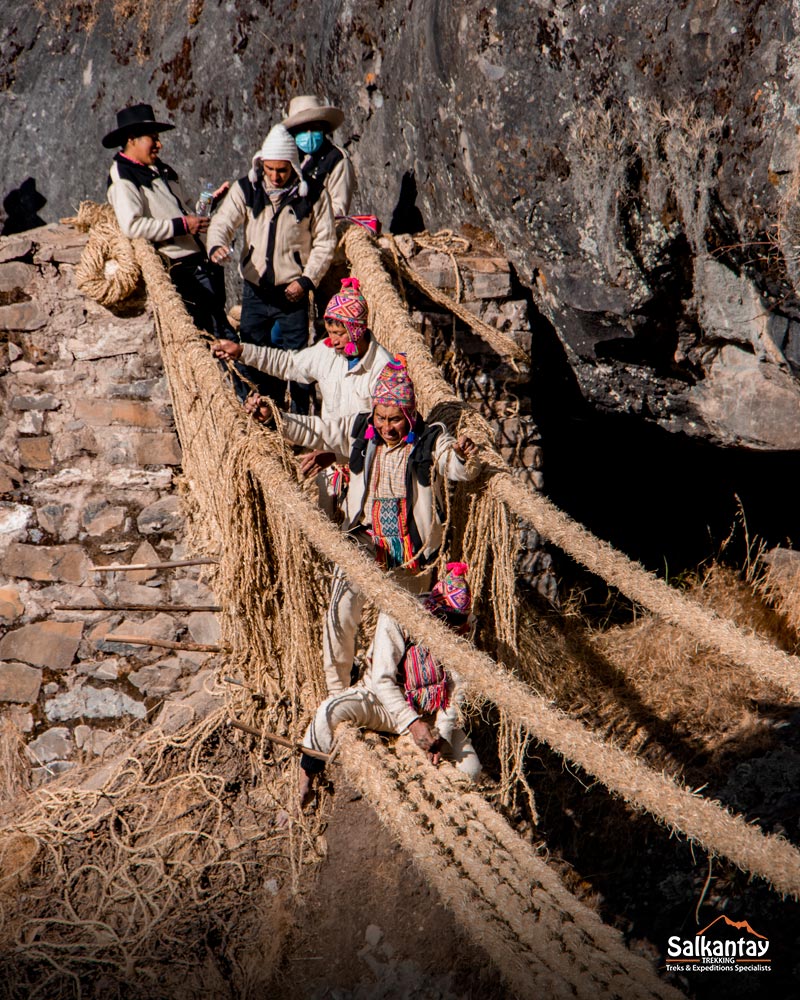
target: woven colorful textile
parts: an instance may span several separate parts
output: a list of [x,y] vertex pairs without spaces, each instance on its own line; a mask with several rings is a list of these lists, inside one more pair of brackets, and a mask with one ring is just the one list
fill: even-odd
[[372,396],[373,406],[382,405],[399,406],[407,416],[407,411],[416,413],[414,388],[409,375],[405,356],[397,354],[394,359],[386,364],[381,372]]
[[439,708],[447,708],[448,702],[447,679],[446,671],[430,652],[418,644],[412,644],[407,647],[403,662],[405,677],[405,696],[410,706],[421,714],[435,713]]
[[440,608],[467,614],[471,608],[471,593],[466,578],[468,567],[466,563],[460,562],[447,563],[445,574],[434,586],[424,603],[429,612]]
[[372,527],[370,533],[375,545],[376,560],[383,569],[393,569],[401,566],[411,571],[415,571],[419,568],[418,561],[415,557],[408,528],[407,511],[407,502],[405,498],[375,498],[372,508]]

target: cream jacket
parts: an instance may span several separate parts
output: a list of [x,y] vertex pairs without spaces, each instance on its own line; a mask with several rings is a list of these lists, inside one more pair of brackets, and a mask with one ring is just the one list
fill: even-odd
[[155,168],[137,164],[118,153],[115,157],[109,172],[107,198],[115,213],[121,232],[128,238],[142,238],[153,242],[161,253],[174,261],[206,250],[201,241],[186,232],[183,218],[190,210],[178,177],[174,170],[160,161]]
[[329,196],[323,191],[313,206],[295,194],[283,201],[277,209],[264,191],[260,181],[255,186],[246,176],[231,186],[224,200],[212,217],[206,241],[211,256],[218,247],[230,245],[238,226],[244,225],[244,236],[239,265],[240,276],[254,285],[265,284],[282,286],[299,279],[307,290],[316,287],[329,268],[335,250],[336,240],[333,216]]

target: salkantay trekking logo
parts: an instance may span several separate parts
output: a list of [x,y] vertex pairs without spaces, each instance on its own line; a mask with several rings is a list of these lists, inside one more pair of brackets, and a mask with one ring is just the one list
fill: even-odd
[[767,937],[756,932],[746,920],[734,922],[725,915],[721,915],[691,938],[683,938],[677,934],[668,938],[666,966],[668,972],[767,972],[771,970],[771,960],[768,956],[769,944]]

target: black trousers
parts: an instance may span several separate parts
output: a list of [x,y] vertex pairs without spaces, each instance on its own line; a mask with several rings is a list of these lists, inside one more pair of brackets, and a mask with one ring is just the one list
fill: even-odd
[[[285,350],[298,350],[308,346],[308,300],[306,296],[298,302],[290,302],[285,295],[285,286],[256,285],[244,280],[242,292],[242,309],[239,339],[243,342]],[[260,395],[269,396],[279,404],[285,401],[286,382],[282,380],[245,365],[236,365],[257,387]],[[290,382],[289,386],[293,412],[308,414],[312,390],[310,384]]]
[[235,332],[228,322],[225,311],[225,280],[222,266],[214,264],[198,253],[186,259],[170,263],[169,271],[171,280],[180,294],[195,325],[218,339],[227,339],[238,340]]

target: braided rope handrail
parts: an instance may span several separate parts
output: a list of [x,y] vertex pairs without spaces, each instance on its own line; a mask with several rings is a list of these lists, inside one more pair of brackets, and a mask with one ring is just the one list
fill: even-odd
[[[393,351],[406,353],[422,406],[429,412],[438,407],[437,418],[466,426],[482,446],[482,458],[492,471],[492,491],[511,511],[535,527],[540,534],[633,601],[695,636],[703,645],[714,648],[737,663],[749,669],[759,680],[780,686],[793,697],[800,698],[800,662],[754,634],[750,634],[713,612],[692,601],[576,522],[539,493],[517,481],[492,446],[493,435],[487,423],[453,393],[432,360],[423,340],[411,323],[382,264],[381,253],[373,238],[360,227],[352,227],[344,236],[344,245],[353,269],[363,283],[371,305],[372,325],[380,341]],[[114,238],[114,247],[122,247],[121,273],[101,280],[101,270],[109,250],[93,248],[85,266],[94,282],[84,284],[85,293],[110,304],[124,296],[116,285],[124,280],[134,288],[139,270],[133,263],[127,248],[129,241]],[[77,218],[62,220],[83,229],[109,222],[96,239],[102,244],[114,236],[109,207],[82,201]]]
[[[250,474],[261,483],[270,504],[292,522],[316,551],[342,568],[350,580],[391,616],[416,640],[427,646],[446,666],[457,670],[473,692],[485,696],[541,741],[578,766],[635,807],[648,812],[672,830],[679,831],[713,855],[724,856],[744,870],[766,879],[782,894],[800,896],[800,852],[780,836],[766,834],[712,801],[690,792],[676,782],[597,736],[581,723],[566,716],[489,657],[458,637],[430,616],[423,613],[414,597],[395,584],[307,498],[299,486],[289,479],[279,455],[279,437],[254,425],[235,405],[229,392],[216,392],[197,409],[195,420],[215,421],[228,442],[237,441],[236,462],[246,462]],[[160,323],[165,366],[168,371],[174,351],[183,352],[200,385],[221,387],[221,373],[203,341],[198,338],[187,316],[184,333]],[[153,248],[140,240],[133,243],[157,315],[168,302],[173,316],[182,304]]]
[[338,757],[351,781],[372,805],[384,825],[410,854],[421,873],[463,924],[476,928],[475,940],[495,958],[518,996],[537,1000],[541,997],[594,999],[598,995],[624,996],[628,1000],[677,1000],[683,994],[659,980],[649,962],[627,949],[619,932],[604,924],[597,915],[568,892],[537,851],[514,832],[481,797],[465,789],[451,768],[426,769],[424,782],[419,781],[419,755],[407,740],[398,740],[393,754],[374,739],[367,746],[346,723],[337,732]]
[[800,701],[800,660],[780,650],[755,634],[748,634],[728,620],[697,604],[570,518],[543,495],[518,481],[492,446],[491,430],[472,408],[455,395],[431,357],[423,339],[412,324],[382,263],[381,251],[366,230],[353,228],[344,236],[344,244],[353,272],[357,275],[370,305],[371,324],[378,340],[390,351],[405,353],[422,408],[428,412],[436,409],[438,418],[467,427],[483,446],[481,457],[491,468],[491,490],[500,501],[548,540],[632,600],[692,634],[703,646],[712,647],[751,671],[760,681],[775,684]]

